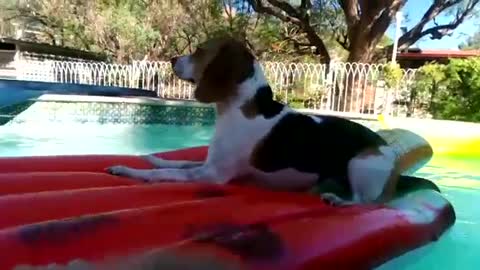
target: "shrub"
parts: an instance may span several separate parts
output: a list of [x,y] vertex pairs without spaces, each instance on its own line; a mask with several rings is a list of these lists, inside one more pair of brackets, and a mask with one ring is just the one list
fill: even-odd
[[446,86],[446,76],[445,71],[447,66],[435,63],[431,63],[421,67],[416,74],[416,79],[410,91],[409,101],[412,108],[422,108],[427,110],[434,118],[438,118],[438,109],[436,105],[440,98],[445,95],[443,93],[447,91]]
[[384,79],[386,84],[388,88],[395,88],[400,82],[403,76],[403,73],[401,67],[397,64],[390,63],[385,66],[385,67],[383,71],[384,75]]
[[434,118],[441,119],[467,121],[480,122],[480,58],[471,58],[467,59],[453,59],[446,65],[432,63],[421,67],[417,75],[416,81],[411,94],[418,100],[421,95],[428,97],[426,106],[428,110]]

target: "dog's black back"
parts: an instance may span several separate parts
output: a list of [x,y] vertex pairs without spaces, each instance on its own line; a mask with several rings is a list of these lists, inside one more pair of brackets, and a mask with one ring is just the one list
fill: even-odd
[[254,164],[258,169],[269,172],[287,168],[292,168],[303,172],[318,173],[320,178],[335,178],[346,179],[348,163],[351,159],[367,149],[373,149],[386,144],[385,140],[375,132],[360,124],[340,117],[330,116],[319,116],[315,119],[310,116],[293,112],[287,114],[277,123],[255,151],[256,158]]

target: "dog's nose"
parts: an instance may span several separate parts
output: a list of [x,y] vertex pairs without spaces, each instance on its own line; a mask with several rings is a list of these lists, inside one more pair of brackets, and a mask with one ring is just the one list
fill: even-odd
[[178,59],[178,57],[175,57],[171,58],[170,63],[171,61],[172,66],[174,66]]

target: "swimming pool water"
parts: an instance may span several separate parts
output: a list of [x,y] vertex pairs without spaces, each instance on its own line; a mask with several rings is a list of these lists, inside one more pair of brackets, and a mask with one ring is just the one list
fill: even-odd
[[[0,156],[56,155],[69,154],[145,154],[207,144],[213,132],[213,127],[197,126],[153,125],[89,124],[50,124],[46,126],[42,124],[35,125],[30,123],[0,126]],[[455,207],[457,218],[456,224],[436,242],[406,254],[385,264],[378,268],[382,270],[405,269],[419,270],[430,269],[478,269],[480,263],[480,159],[468,159],[456,157],[436,157],[428,165],[420,170],[417,175],[431,179],[438,183],[442,191]]]
[[0,156],[28,156],[51,155],[86,154],[146,154],[154,152],[160,152],[180,148],[208,144],[214,127],[202,126],[148,125],[98,124],[50,124],[46,126],[42,124],[32,124],[16,124],[0,126]]
[[[380,270],[390,270],[405,269],[418,270],[433,269],[444,270],[456,269],[463,270],[478,269],[480,266],[480,229],[480,166],[477,165],[475,174],[473,166],[463,170],[453,167],[448,169],[444,167],[448,162],[448,157],[441,157],[433,160],[425,167],[416,173],[416,175],[430,179],[437,183],[445,197],[453,204],[457,217],[455,225],[436,242],[408,253],[389,262],[377,269]],[[471,159],[466,163],[476,164],[480,164],[480,159]],[[452,164],[458,163],[458,159],[452,157]],[[442,164],[442,166],[435,165]]]

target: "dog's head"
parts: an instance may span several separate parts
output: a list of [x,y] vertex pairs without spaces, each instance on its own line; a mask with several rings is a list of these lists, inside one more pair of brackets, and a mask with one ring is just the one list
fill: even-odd
[[199,45],[194,53],[173,58],[171,60],[172,65],[174,72],[179,78],[195,83],[196,87],[194,94],[196,99],[201,102],[208,103],[221,103],[235,97],[238,93],[238,85],[250,77],[254,74],[254,57],[243,43],[231,37],[221,37],[209,40]]

